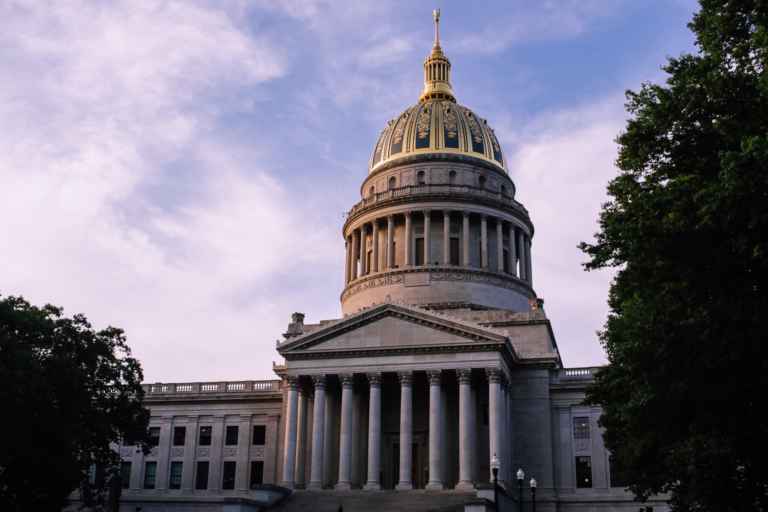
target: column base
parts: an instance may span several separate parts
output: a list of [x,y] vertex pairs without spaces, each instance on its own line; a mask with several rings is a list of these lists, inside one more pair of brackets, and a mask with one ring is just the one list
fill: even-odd
[[308,492],[309,491],[319,491],[323,490],[323,487],[322,482],[310,482],[307,487]]
[[411,490],[414,488],[413,487],[412,483],[408,482],[400,482],[395,486],[395,490]]
[[461,481],[457,483],[457,484],[454,488],[454,490],[461,491],[465,491],[470,492],[475,490],[475,487],[473,482],[469,481]]
[[380,483],[376,482],[369,482],[364,485],[363,490],[368,491],[377,491],[381,490],[381,486]]
[[280,486],[283,487],[290,489],[296,489],[295,482],[290,482],[284,481],[279,483]]
[[444,490],[445,488],[444,484],[441,482],[437,481],[435,482],[428,482],[426,486],[425,485],[425,490],[431,491],[435,491]]
[[335,490],[340,491],[351,491],[352,489],[351,482],[338,482],[334,487]]

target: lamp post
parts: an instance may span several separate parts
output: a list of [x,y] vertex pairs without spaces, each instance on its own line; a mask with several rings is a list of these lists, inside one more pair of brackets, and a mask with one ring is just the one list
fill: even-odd
[[491,459],[490,464],[493,476],[494,496],[494,503],[497,511],[501,510],[500,509],[500,505],[498,499],[498,475],[500,464],[499,460],[495,453]]
[[535,478],[531,478],[530,481],[530,485],[532,500],[532,512],[536,512],[536,496],[537,482]]
[[523,512],[523,485],[525,474],[521,467],[517,471],[516,475],[518,483],[519,493],[519,508],[520,512]]

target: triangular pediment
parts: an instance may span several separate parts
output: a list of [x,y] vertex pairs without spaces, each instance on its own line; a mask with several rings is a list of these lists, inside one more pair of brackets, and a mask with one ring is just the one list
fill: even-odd
[[384,304],[340,320],[307,334],[289,340],[278,347],[278,351],[284,354],[300,352],[308,353],[312,352],[381,349],[399,349],[405,347],[420,347],[453,346],[477,343],[504,343],[506,336],[492,329],[418,308],[396,304]]

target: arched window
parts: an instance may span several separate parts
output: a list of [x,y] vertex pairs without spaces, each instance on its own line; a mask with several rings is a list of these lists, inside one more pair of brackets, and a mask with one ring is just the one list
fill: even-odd
[[425,183],[425,175],[424,171],[418,171],[417,176],[417,185],[424,185]]
[[388,183],[388,190],[391,190],[395,188],[396,186],[396,178],[393,176],[389,178]]
[[373,197],[375,194],[375,186],[371,186],[369,189],[369,197]]
[[505,185],[501,185],[501,193],[503,196],[507,196],[507,189]]
[[480,188],[485,188],[487,179],[486,176],[482,175],[478,177],[478,183]]
[[449,173],[449,184],[453,185],[456,184],[456,171],[451,170]]

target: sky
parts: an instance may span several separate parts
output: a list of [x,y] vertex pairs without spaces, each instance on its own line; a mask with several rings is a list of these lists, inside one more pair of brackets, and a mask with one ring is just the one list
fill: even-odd
[[500,138],[517,194],[537,226],[532,249],[534,285],[552,323],[565,366],[601,365],[607,361],[596,334],[605,321],[611,271],[585,272],[579,242],[592,240],[607,183],[615,174],[616,138],[625,124],[624,93],[646,81],[663,82],[665,58],[694,50],[693,38],[686,26],[697,5],[690,0],[435,1],[247,0],[177,1],[131,0],[85,1],[0,0],[0,295],[21,295],[35,304],[61,305],[67,315],[83,312],[97,329],[111,325],[123,328],[148,382],[273,379],[272,361],[281,362],[274,348],[294,311],[305,312],[307,322],[339,317],[344,262],[343,215],[358,199],[373,144],[386,122],[417,101],[422,85],[422,62],[432,46],[432,8],[441,8],[441,44],[452,63],[452,82],[459,101],[487,119]]

